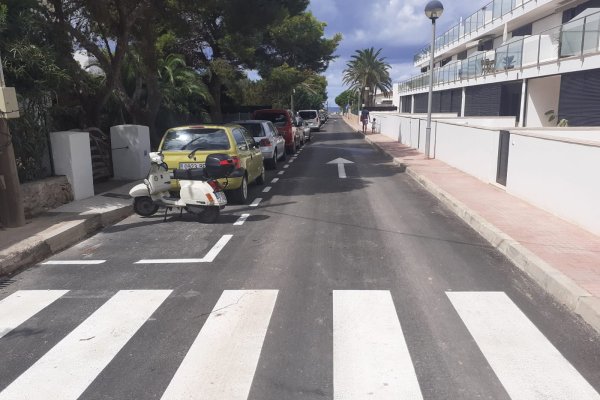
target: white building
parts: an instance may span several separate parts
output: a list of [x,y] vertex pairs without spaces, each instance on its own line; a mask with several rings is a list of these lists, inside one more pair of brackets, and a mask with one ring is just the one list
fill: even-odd
[[[600,0],[493,0],[438,37],[435,52],[433,113],[453,113],[461,117],[514,116],[515,126],[526,127],[555,126],[559,120],[567,120],[569,126],[600,126]],[[394,102],[403,113],[419,114],[427,112],[427,96],[430,74],[428,70],[430,53],[428,45],[414,57],[414,65],[421,69],[422,74],[394,85]],[[551,113],[556,115],[553,121],[549,121]]]

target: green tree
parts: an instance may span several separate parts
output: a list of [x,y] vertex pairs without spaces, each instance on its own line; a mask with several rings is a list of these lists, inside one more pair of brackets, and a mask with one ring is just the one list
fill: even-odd
[[[390,93],[392,89],[392,83],[389,73],[390,65],[386,62],[384,57],[380,57],[381,49],[376,51],[372,47],[368,49],[357,50],[348,63],[344,71],[343,83],[350,86],[350,90],[362,93],[363,101],[366,105],[372,105],[372,99],[374,99],[378,90],[386,95]],[[369,88],[368,92],[365,88]]]

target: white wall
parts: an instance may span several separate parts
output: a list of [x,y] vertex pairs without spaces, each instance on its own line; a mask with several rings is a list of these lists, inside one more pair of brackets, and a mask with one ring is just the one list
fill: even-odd
[[550,140],[511,134],[511,143],[509,157],[507,181],[507,191],[562,218],[575,223],[595,234],[600,234],[600,182],[597,177],[597,171],[600,171],[600,146],[594,146]]
[[511,130],[511,133],[527,135],[541,135],[546,137],[555,138],[559,140],[563,139],[572,140],[578,140],[596,142],[600,145],[600,128],[580,128],[566,127],[562,128],[554,127],[556,128],[536,129],[525,129]]
[[50,136],[55,173],[58,175],[65,175],[72,187],[75,200],[83,199],[94,195],[93,176],[89,132],[83,132],[67,131],[65,132],[51,132]]
[[542,127],[555,126],[557,121],[549,122],[545,113],[550,110],[554,110],[557,117],[558,111],[560,92],[561,76],[559,75],[541,78],[529,79],[527,85],[527,96],[526,127]]

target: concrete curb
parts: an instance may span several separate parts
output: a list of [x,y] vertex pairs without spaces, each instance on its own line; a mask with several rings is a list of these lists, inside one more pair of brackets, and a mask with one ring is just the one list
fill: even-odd
[[105,212],[83,216],[79,219],[75,220],[60,222],[45,231],[0,252],[0,276],[9,275],[23,268],[36,263],[48,257],[77,243],[104,228],[114,224],[133,214],[133,207],[129,205]]
[[[573,280],[554,268],[511,237],[492,224],[435,184],[414,170],[401,158],[393,158],[393,162],[404,169],[408,175],[432,194],[518,267],[528,275],[559,302],[582,317],[590,326],[600,333],[600,299],[593,296],[574,282]],[[372,145],[378,150],[391,156],[377,143],[371,140],[368,136],[364,136],[366,142]]]

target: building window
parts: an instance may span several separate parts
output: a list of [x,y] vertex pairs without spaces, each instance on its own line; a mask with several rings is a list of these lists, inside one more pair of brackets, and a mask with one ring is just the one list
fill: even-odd
[[465,60],[467,57],[467,50],[464,51],[457,54],[457,60]]
[[528,36],[532,34],[532,24],[530,23],[512,31],[512,37],[519,36]]
[[478,44],[478,51],[485,51],[492,50],[493,48],[493,39],[488,39],[490,40],[483,41]]

